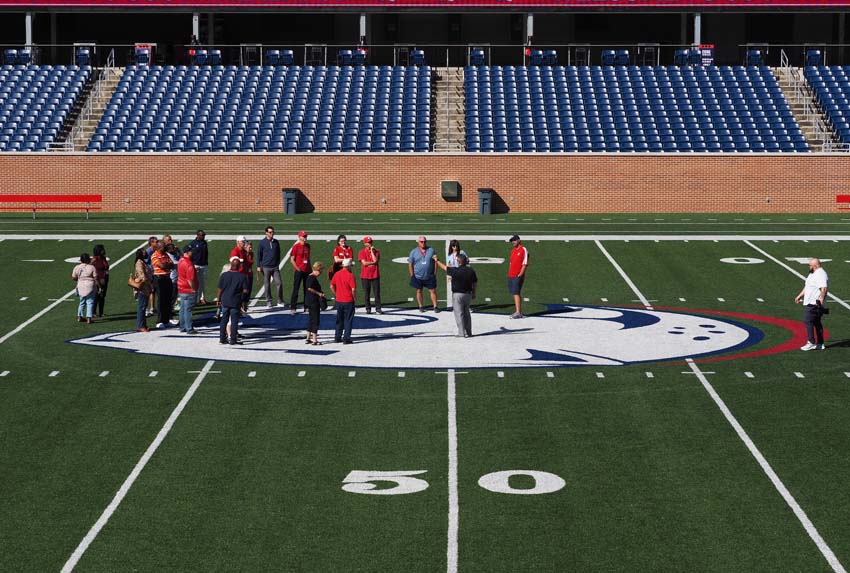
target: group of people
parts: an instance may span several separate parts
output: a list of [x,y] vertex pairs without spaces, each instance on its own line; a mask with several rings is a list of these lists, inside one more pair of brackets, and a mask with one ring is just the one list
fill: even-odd
[[[247,312],[253,286],[255,263],[258,280],[262,279],[266,302],[269,308],[284,306],[281,266],[284,251],[293,269],[293,284],[288,306],[292,314],[297,314],[299,294],[303,295],[303,305],[308,317],[306,343],[319,346],[318,334],[320,313],[327,308],[327,297],[320,282],[326,268],[322,262],[313,262],[307,231],[299,232],[296,241],[288,251],[283,250],[273,227],[267,226],[255,252],[251,242],[244,236],[238,236],[217,283],[216,318],[220,325],[220,343],[239,345],[238,319]],[[197,304],[207,304],[204,293],[209,262],[209,252],[205,232],[198,229],[195,239],[180,249],[169,235],[149,238],[147,247],[137,250],[130,282],[137,303],[136,327],[139,332],[148,332],[147,318],[155,315],[157,330],[177,324],[181,333],[195,334],[191,315]],[[382,314],[381,294],[380,251],[370,236],[363,237],[357,257],[346,236],[341,234],[337,238],[326,273],[337,313],[334,341],[350,345],[358,284],[352,271],[356,263],[360,266],[360,287],[364,290],[365,312]],[[409,283],[414,288],[420,312],[425,312],[423,289],[428,291],[433,311],[440,312],[437,299],[437,268],[445,271],[451,279],[452,305],[460,336],[472,336],[471,303],[476,294],[478,277],[470,265],[470,259],[457,240],[450,241],[445,262],[441,261],[425,236],[420,236],[408,257]],[[92,316],[102,315],[108,280],[108,264],[103,246],[97,245],[94,258],[85,253],[72,273],[80,298],[78,320],[91,322]],[[510,318],[522,318],[520,294],[528,264],[528,252],[515,234],[510,240],[513,248],[510,259],[508,285],[515,302],[515,311]],[[172,318],[176,307],[179,318]]]

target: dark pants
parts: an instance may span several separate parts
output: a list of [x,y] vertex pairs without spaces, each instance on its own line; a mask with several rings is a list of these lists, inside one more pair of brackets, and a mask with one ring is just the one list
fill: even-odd
[[103,278],[99,280],[99,286],[95,303],[95,314],[99,316],[104,316],[104,312],[105,300],[108,288],[109,278],[108,275]]
[[374,288],[375,304],[375,308],[380,311],[382,306],[381,304],[380,285],[380,278],[374,279],[361,279],[361,283],[365,294],[365,307],[368,313],[371,309],[371,293]]
[[[227,307],[221,306],[220,333],[220,339],[221,343],[228,342],[231,344],[235,344],[237,340],[238,328],[238,319],[240,315],[240,308],[236,307]],[[230,337],[229,342],[227,336],[227,326],[229,321],[230,327]]]
[[824,339],[823,328],[821,320],[822,314],[821,309],[815,305],[807,305],[804,312],[804,322],[806,329],[808,342],[815,344],[824,344]]
[[305,304],[305,307],[309,314],[307,328],[307,332],[312,333],[317,333],[320,321],[320,304],[318,300],[313,303]]
[[253,287],[253,274],[245,275],[247,277],[248,283],[247,293],[243,291],[242,298],[242,309],[247,312],[252,291]]
[[149,301],[149,295],[140,291],[136,293],[137,303],[136,325],[137,329],[145,328],[147,327],[146,318],[146,312]]
[[299,289],[303,290],[304,297],[306,294],[306,279],[310,273],[296,270],[294,273],[294,280],[290,303],[291,308],[294,309],[297,307]]
[[173,304],[172,299],[172,282],[170,276],[166,275],[155,275],[155,281],[157,288],[157,322],[167,324],[171,320]]
[[355,302],[337,302],[334,303],[337,310],[336,324],[335,341],[350,341],[354,315],[355,311]]

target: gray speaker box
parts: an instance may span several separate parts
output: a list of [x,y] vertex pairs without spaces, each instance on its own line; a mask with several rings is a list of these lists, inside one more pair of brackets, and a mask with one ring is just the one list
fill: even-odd
[[458,181],[450,181],[441,181],[441,195],[444,200],[455,200],[459,199],[461,187]]

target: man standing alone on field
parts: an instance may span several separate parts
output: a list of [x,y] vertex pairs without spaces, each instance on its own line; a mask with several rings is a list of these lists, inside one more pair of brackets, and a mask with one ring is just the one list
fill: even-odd
[[266,294],[267,304],[269,308],[274,307],[271,287],[272,279],[277,287],[277,298],[279,307],[283,305],[283,298],[281,278],[279,268],[281,257],[280,242],[273,237],[275,232],[273,227],[269,226],[265,228],[265,237],[259,242],[257,272],[263,276],[264,289]]
[[521,308],[522,302],[521,292],[524,282],[528,265],[529,254],[526,248],[521,244],[521,240],[518,235],[514,235],[509,239],[513,248],[510,255],[508,278],[508,288],[510,293],[513,297],[515,306],[515,311],[509,318],[516,319],[524,318]]
[[298,295],[299,289],[303,289],[304,296],[306,296],[306,279],[312,271],[310,257],[310,246],[307,242],[308,234],[304,231],[298,232],[298,242],[290,249],[290,261],[294,270],[293,288],[290,300],[291,315],[297,312]]
[[825,349],[825,343],[821,319],[823,315],[829,313],[825,306],[828,287],[828,275],[822,267],[819,258],[811,258],[809,262],[810,275],[806,278],[804,288],[795,299],[795,303],[802,303],[805,309],[804,314],[804,322],[807,333],[807,343],[800,349],[804,351]]
[[417,242],[417,246],[410,253],[408,260],[408,264],[410,279],[410,286],[416,289],[416,297],[420,312],[424,312],[422,289],[427,288],[429,292],[435,314],[440,311],[437,304],[436,285],[435,264],[433,259],[435,255],[434,249],[428,246],[426,236],[419,236]]

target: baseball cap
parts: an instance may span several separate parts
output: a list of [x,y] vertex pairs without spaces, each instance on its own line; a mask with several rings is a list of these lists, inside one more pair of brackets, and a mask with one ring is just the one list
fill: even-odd
[[240,257],[233,255],[235,256],[230,257],[230,262],[236,261],[240,261],[241,263],[242,259]]
[[236,237],[236,241],[239,242],[246,242],[247,240],[247,238],[245,236],[241,235]]
[[299,237],[307,237],[308,235],[308,233],[304,231],[299,231],[298,236]]
[[343,267],[349,267],[354,265],[353,260],[349,258],[344,258],[341,263]]
[[515,234],[511,236],[509,240],[511,242],[520,240],[520,237],[517,235]]
[[371,243],[373,242],[372,237],[368,236],[367,236],[362,239],[362,242],[367,243]]

